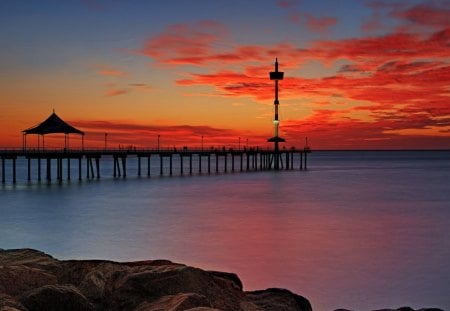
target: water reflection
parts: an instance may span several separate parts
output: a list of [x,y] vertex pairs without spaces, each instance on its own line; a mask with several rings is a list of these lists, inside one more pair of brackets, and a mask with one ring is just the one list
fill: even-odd
[[[447,264],[450,258],[449,208],[450,196],[447,189],[450,178],[444,170],[434,169],[436,160],[425,167],[423,160],[389,160],[383,159],[385,170],[375,169],[381,162],[355,158],[347,164],[319,155],[316,166],[307,172],[255,173],[185,178],[164,178],[116,180],[108,179],[86,183],[50,187],[32,186],[1,191],[0,248],[31,247],[41,249],[61,258],[105,258],[119,260],[134,260],[152,258],[165,258],[209,269],[233,271],[239,274],[248,290],[269,287],[285,287],[308,297],[316,310],[332,310],[339,307],[362,310],[409,305],[414,307],[433,306],[450,309],[450,299],[447,292],[450,282],[450,269]],[[441,166],[449,165],[444,160]]]

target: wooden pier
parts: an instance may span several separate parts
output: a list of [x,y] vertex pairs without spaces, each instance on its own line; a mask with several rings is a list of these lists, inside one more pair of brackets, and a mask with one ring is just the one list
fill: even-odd
[[[75,179],[82,180],[84,175],[86,179],[97,179],[101,177],[100,165],[111,164],[100,160],[107,158],[112,158],[111,176],[115,178],[127,178],[127,159],[133,157],[137,158],[137,176],[151,176],[151,157],[159,157],[159,175],[174,175],[174,160],[179,162],[179,175],[194,174],[194,167],[198,169],[198,174],[207,173],[218,173],[255,171],[307,169],[307,154],[311,151],[307,149],[297,149],[281,150],[276,153],[272,150],[264,150],[256,148],[242,150],[224,149],[198,150],[178,150],[174,149],[168,150],[132,149],[126,150],[121,149],[93,150],[41,150],[37,149],[21,150],[0,150],[1,166],[1,181],[4,185],[8,180],[14,184],[18,182],[17,167],[17,159],[26,159],[26,178],[28,182],[36,180],[40,182],[45,181],[49,183],[53,180],[59,181]],[[51,176],[55,171],[51,166],[56,164],[56,176]],[[297,163],[294,162],[295,155],[298,155]],[[77,167],[72,167],[74,160]],[[37,166],[37,170],[32,168],[33,165]],[[77,176],[72,176],[75,170]],[[195,167],[193,162],[198,161]],[[86,175],[82,174],[85,169]]]

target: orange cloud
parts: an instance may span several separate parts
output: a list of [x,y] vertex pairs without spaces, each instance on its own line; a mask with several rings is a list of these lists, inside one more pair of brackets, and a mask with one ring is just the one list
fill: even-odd
[[126,77],[129,75],[126,73],[121,71],[109,69],[104,69],[97,71],[98,74],[108,76],[122,77]]
[[98,65],[100,66],[95,66],[97,70],[97,74],[104,76],[121,77],[129,77],[129,75],[128,73],[111,67],[112,66]]

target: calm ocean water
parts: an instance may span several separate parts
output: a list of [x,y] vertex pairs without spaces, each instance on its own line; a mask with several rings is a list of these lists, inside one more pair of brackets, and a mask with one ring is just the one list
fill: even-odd
[[13,187],[10,182],[0,188],[0,248],[30,247],[45,251],[60,259],[79,258],[94,258],[118,260],[131,260],[164,258],[203,268],[235,272],[242,278],[246,290],[280,287],[287,288],[308,298],[316,311],[333,310],[339,307],[362,310],[409,305],[413,307],[434,306],[450,311],[450,152],[361,152],[315,152],[310,155],[309,171],[257,172],[194,176],[159,177],[156,158],[152,168],[152,177],[136,178],[136,165],[130,160],[127,180],[111,178],[112,161],[104,160],[101,180],[63,182],[60,186],[25,182],[25,163],[19,163],[19,183]]

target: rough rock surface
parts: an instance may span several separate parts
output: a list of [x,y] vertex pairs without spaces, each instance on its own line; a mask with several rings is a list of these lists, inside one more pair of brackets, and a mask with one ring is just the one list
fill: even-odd
[[272,289],[254,292],[244,292],[241,280],[236,274],[213,271],[207,271],[164,260],[129,262],[122,263],[100,260],[76,260],[60,261],[42,252],[30,249],[0,250],[0,311],[38,311],[42,310],[53,311],[100,311],[104,310],[119,311],[180,311],[184,310],[195,311],[263,311],[267,310],[310,311],[311,306],[307,299],[282,289]]
[[[373,310],[376,311],[444,311],[444,310],[437,308],[424,308],[418,309],[416,310],[410,307],[405,306],[395,309],[383,309]],[[351,311],[353,310],[343,309],[337,309],[333,311]]]

